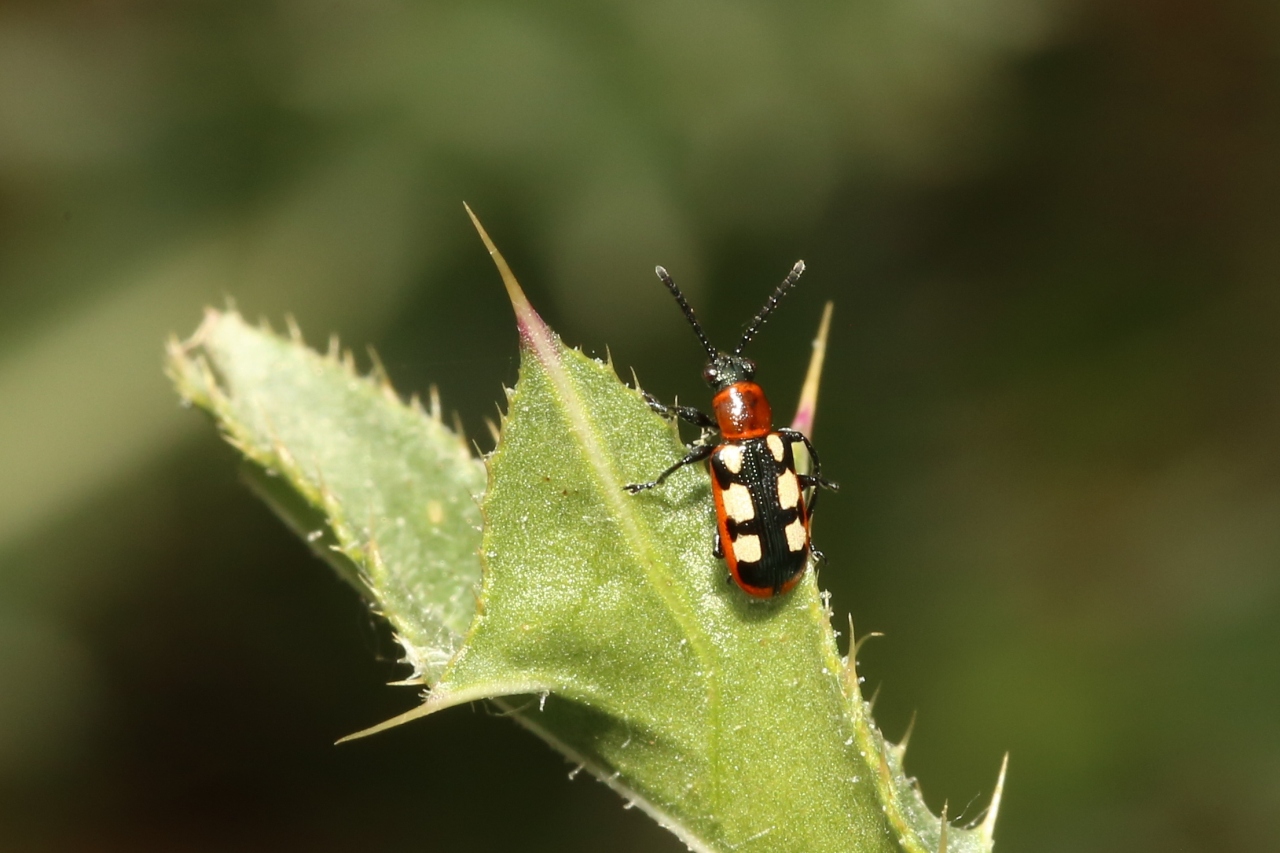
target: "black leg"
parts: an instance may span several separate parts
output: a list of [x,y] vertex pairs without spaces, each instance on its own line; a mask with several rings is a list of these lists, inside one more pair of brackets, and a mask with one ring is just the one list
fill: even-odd
[[716,421],[710,416],[691,406],[673,405],[665,405],[647,392],[642,392],[644,399],[653,411],[667,418],[674,416],[704,429],[715,429],[717,425]]
[[836,492],[839,492],[839,484],[831,482],[811,474],[801,474],[797,476],[800,483],[801,487],[806,489],[820,486]]
[[714,445],[708,444],[695,444],[689,448],[688,453],[680,460],[661,473],[653,482],[625,485],[624,489],[632,494],[655,487],[663,483],[669,476],[682,467],[706,459],[714,450]]
[[808,502],[808,510],[811,514],[817,502],[818,491],[816,487],[821,487],[839,492],[839,484],[821,478],[821,464],[818,456],[812,444],[804,434],[788,428],[778,429],[779,434],[790,441],[803,443],[809,453],[813,468],[813,473],[798,476],[800,484],[804,489],[813,488],[814,491]]
[[715,535],[713,549],[713,557],[721,560],[724,556],[723,545],[719,529],[717,529]]

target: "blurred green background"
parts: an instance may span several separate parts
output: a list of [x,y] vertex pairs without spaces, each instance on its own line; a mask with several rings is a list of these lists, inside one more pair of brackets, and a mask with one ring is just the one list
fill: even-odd
[[998,851],[1275,851],[1280,825],[1280,7],[1262,0],[864,0],[852,3],[317,0],[11,0],[0,5],[0,850],[681,850],[682,846],[522,731],[477,706],[336,749],[331,741],[409,706],[394,645],[360,603],[238,483],[235,456],[200,415],[180,409],[160,370],[164,336],[193,330],[203,305],[233,300],[250,318],[295,316],[313,345],[336,332],[359,352],[372,343],[405,393],[436,384],[477,440],[516,369],[516,338],[497,276],[461,209],[464,198],[479,212],[539,308],[567,340],[630,368],[660,397],[703,401],[700,348],[651,271],[663,262],[687,290],[714,339],[727,342],[799,256],[810,265],[803,285],[752,348],[778,411],[791,410],[823,300],[838,305],[816,441],[843,493],[825,501],[815,535],[831,560],[821,578],[863,631],[885,631],[861,656],[881,724],[896,739],[919,711],[908,763],[931,805],[971,819],[986,804],[1003,752],[1013,753]]

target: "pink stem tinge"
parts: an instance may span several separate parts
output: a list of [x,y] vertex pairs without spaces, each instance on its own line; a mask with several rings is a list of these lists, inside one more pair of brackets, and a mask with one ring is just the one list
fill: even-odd
[[830,323],[833,310],[833,303],[829,301],[825,305],[817,335],[812,343],[812,354],[796,412],[791,427],[812,439],[822,369],[825,356]]

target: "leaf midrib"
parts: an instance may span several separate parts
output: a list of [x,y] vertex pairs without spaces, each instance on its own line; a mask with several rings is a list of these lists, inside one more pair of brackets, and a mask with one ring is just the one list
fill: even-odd
[[611,464],[598,431],[562,362],[563,345],[548,329],[546,334],[529,334],[528,344],[544,368],[561,403],[569,428],[578,439],[577,445],[611,514],[622,531],[627,547],[684,635],[707,675],[708,687],[708,706],[713,719],[718,719],[715,658],[710,640],[701,629],[696,615],[685,600],[675,593],[674,578],[649,543],[653,534],[646,535],[647,527],[625,490],[623,481]]

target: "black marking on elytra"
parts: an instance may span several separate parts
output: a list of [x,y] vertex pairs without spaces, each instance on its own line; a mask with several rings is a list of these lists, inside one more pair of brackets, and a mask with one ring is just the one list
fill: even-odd
[[803,523],[807,513],[803,494],[794,508],[782,509],[778,493],[778,477],[787,472],[794,472],[795,461],[790,441],[784,437],[784,453],[781,461],[775,459],[765,437],[737,442],[742,454],[742,467],[736,474],[727,469],[717,454],[712,457],[711,468],[719,486],[724,489],[736,483],[746,486],[753,502],[754,518],[741,523],[727,517],[722,521],[731,546],[743,535],[755,535],[760,538],[761,558],[755,561],[746,561],[738,556],[738,572],[744,583],[761,588],[778,589],[806,566],[808,546],[792,552],[787,542],[785,528],[798,519]]

